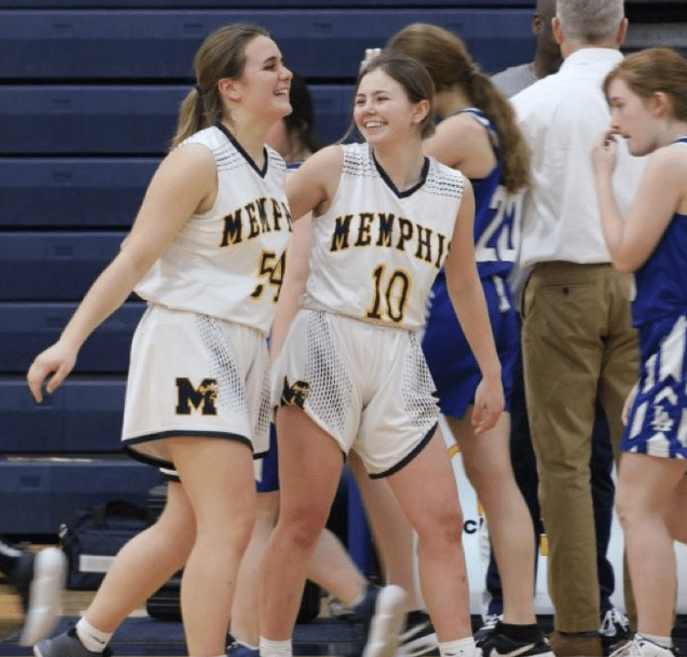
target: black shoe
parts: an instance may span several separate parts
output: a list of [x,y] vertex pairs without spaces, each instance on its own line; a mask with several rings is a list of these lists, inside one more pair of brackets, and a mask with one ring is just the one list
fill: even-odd
[[401,635],[400,642],[396,657],[417,657],[435,655],[439,655],[438,640],[437,636],[428,614],[423,610],[417,610],[409,613],[407,617],[405,628]]
[[528,657],[532,656],[545,657],[554,657],[554,654],[548,642],[544,636],[540,634],[538,639],[531,641],[516,641],[504,635],[501,631],[500,624],[497,624],[478,646],[481,649],[483,657]]
[[609,655],[624,644],[632,639],[632,634],[630,630],[629,620],[621,611],[615,608],[608,609],[602,618],[599,630],[605,655]]
[[51,639],[46,639],[36,644],[33,649],[35,657],[112,657],[112,652],[108,645],[105,647],[102,653],[94,652],[87,650],[78,637],[76,633],[76,627],[71,627],[68,632]]
[[474,639],[477,646],[480,647],[483,642],[492,634],[497,625],[502,619],[502,615],[492,614],[484,617],[483,625],[474,633]]

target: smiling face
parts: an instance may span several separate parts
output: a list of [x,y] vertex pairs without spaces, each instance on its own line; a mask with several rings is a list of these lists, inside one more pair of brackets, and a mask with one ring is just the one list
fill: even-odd
[[651,107],[651,99],[645,99],[630,90],[626,82],[621,77],[616,77],[609,84],[607,94],[612,116],[611,123],[612,129],[626,139],[628,148],[631,154],[637,156],[648,154],[658,147],[656,118]]
[[281,54],[275,42],[266,36],[258,35],[245,46],[245,64],[243,72],[239,80],[234,81],[235,89],[241,104],[247,108],[257,113],[276,120],[289,114],[292,110],[289,100],[289,89],[292,76],[291,71],[285,67]]
[[402,85],[391,77],[380,68],[375,68],[361,78],[356,94],[354,104],[354,120],[358,129],[368,143],[373,145],[388,142],[401,141],[411,136],[418,137],[420,133],[420,125],[429,110],[429,104],[426,100],[419,103],[411,103]]

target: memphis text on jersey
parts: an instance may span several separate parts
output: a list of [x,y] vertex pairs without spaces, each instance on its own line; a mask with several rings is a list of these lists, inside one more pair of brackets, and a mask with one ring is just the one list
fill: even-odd
[[282,222],[286,223],[286,227],[290,232],[290,213],[287,205],[278,199],[262,197],[254,200],[224,217],[224,228],[220,245],[224,247],[241,243],[244,238],[243,228],[245,224],[246,228],[245,239],[249,240],[257,237],[261,234],[282,231]]
[[348,214],[336,217],[334,230],[330,247],[330,252],[342,251],[352,247],[362,247],[369,246],[393,248],[406,252],[414,252],[414,257],[434,265],[437,269],[441,268],[449,244],[445,235],[403,217],[396,217],[393,213],[375,212],[361,212],[354,214]]

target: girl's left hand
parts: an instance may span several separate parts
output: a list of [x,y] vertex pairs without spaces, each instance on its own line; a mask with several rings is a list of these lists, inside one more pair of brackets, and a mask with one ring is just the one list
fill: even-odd
[[496,424],[504,408],[504,396],[503,389],[500,377],[497,379],[482,379],[477,387],[475,395],[475,403],[473,409],[471,420],[475,435],[479,435],[493,428]]
[[592,149],[592,162],[595,173],[600,174],[604,174],[610,177],[615,168],[617,159],[617,135],[611,130],[605,130],[596,141]]

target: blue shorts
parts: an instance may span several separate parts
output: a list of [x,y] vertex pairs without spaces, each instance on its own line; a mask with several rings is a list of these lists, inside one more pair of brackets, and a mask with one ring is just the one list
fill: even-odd
[[622,450],[666,458],[687,458],[687,314],[676,317],[666,318],[650,327],[640,327],[640,341],[642,356],[637,394],[633,402],[620,446]]
[[[438,391],[442,414],[460,419],[464,417],[468,406],[474,404],[476,388],[481,379],[481,372],[459,324],[448,295],[443,269],[433,285],[431,304],[422,344],[426,360]],[[497,349],[502,369],[501,375],[505,398],[505,410],[510,412],[510,401],[513,384],[513,369],[520,354],[520,322],[513,306],[510,288],[502,278],[497,286],[493,278],[484,278],[482,282]]]
[[278,455],[276,431],[275,424],[271,423],[270,428],[269,447],[265,456],[257,461],[256,478],[256,489],[258,493],[269,492],[279,490],[278,463]]

